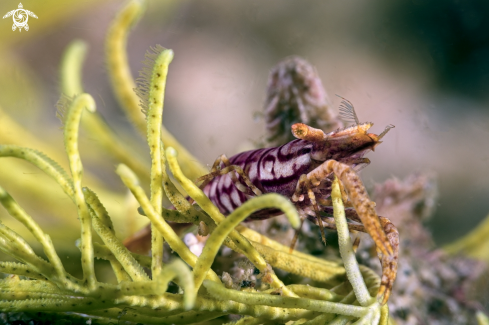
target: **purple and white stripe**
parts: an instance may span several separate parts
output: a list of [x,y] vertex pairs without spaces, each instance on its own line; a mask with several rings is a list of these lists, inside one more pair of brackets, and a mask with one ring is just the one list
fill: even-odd
[[[315,167],[310,155],[312,148],[312,143],[304,140],[295,140],[279,147],[253,150],[241,153],[234,156],[229,159],[231,165],[239,165],[254,185],[264,193],[274,192],[289,197],[293,194],[300,176],[310,171]],[[223,214],[228,215],[251,197],[238,190],[229,174],[225,174],[216,177],[205,186],[204,192]],[[239,176],[238,178],[242,184],[245,184]],[[221,168],[226,167],[221,164]]]

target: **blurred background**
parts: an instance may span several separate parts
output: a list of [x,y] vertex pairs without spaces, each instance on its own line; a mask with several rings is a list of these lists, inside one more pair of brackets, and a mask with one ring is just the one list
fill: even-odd
[[[300,55],[316,67],[336,111],[339,104],[338,94],[354,103],[360,121],[374,121],[373,133],[380,133],[389,123],[397,126],[384,138],[384,143],[368,156],[373,163],[362,171],[363,181],[370,187],[391,177],[402,178],[416,172],[430,172],[436,175],[439,188],[439,197],[435,214],[429,225],[438,243],[450,242],[474,228],[489,212],[489,31],[489,2],[481,0],[467,1],[425,0],[405,1],[278,1],[149,1],[147,11],[128,39],[128,54],[134,76],[138,75],[146,49],[156,44],[173,49],[176,55],[170,68],[163,123],[203,164],[211,165],[217,156],[224,153],[229,157],[262,140],[265,130],[261,116],[269,70],[279,61],[290,55]],[[39,18],[29,18],[30,31],[12,31],[12,17],[0,20],[0,104],[5,113],[31,132],[37,140],[62,153],[63,147],[61,125],[55,116],[55,105],[59,98],[58,69],[64,48],[74,39],[84,39],[90,47],[83,71],[84,87],[95,98],[99,111],[119,135],[149,161],[145,143],[135,132],[114,99],[105,69],[104,40],[109,23],[123,3],[118,1],[27,1],[22,2],[24,8],[34,12]],[[45,180],[38,170],[17,160],[3,158],[0,162],[0,183],[38,220],[42,217],[49,224],[49,214],[34,197],[22,198],[22,186],[9,187],[12,176],[27,182]],[[124,194],[123,187],[114,172],[115,161],[103,158],[103,153],[94,155],[97,139],[83,133],[82,157],[86,168],[103,179],[110,190]],[[17,1],[5,0],[0,3],[1,16],[19,6]],[[76,212],[60,190],[59,200],[67,204],[66,213],[76,223]],[[36,144],[22,143],[23,139],[15,139],[19,144],[36,148]],[[7,219],[5,211],[0,209],[0,219]]]

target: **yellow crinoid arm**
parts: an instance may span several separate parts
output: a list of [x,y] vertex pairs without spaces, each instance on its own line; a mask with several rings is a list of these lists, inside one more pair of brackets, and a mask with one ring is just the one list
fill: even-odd
[[[137,86],[130,71],[126,51],[127,39],[130,28],[136,23],[143,12],[145,5],[144,1],[131,1],[121,10],[113,22],[109,29],[106,42],[106,56],[109,74],[116,97],[132,123],[140,133],[146,135],[146,124],[145,115],[141,112],[140,99],[134,91]],[[189,178],[194,180],[207,173],[206,168],[189,152],[162,126],[161,133],[161,139],[165,146],[176,148],[180,154],[180,163],[184,171]]]
[[444,247],[444,250],[451,254],[462,253],[466,255],[489,263],[489,214],[481,223],[470,232],[468,234],[454,242],[449,244]]
[[[149,180],[150,176],[147,167],[148,163],[142,160],[138,155],[134,155],[133,150],[120,140],[99,114],[86,114],[82,116],[82,125],[92,137],[97,139],[97,143],[108,153],[121,162],[127,165],[146,181]],[[75,40],[68,45],[65,51],[60,68],[60,82],[62,94],[71,97],[83,93],[82,76],[82,71],[83,63],[88,47],[86,42],[79,40]]]

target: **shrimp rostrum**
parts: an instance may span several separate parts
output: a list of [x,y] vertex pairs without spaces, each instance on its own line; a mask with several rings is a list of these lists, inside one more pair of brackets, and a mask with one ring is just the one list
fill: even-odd
[[[251,197],[271,192],[280,194],[290,198],[298,210],[303,220],[307,218],[316,223],[320,228],[323,241],[325,242],[324,228],[335,229],[330,197],[331,193],[331,186],[335,176],[340,180],[350,230],[369,233],[375,243],[378,256],[382,265],[382,279],[377,298],[383,305],[387,302],[396,276],[399,245],[398,231],[388,219],[376,214],[375,203],[371,201],[356,171],[371,162],[363,156],[369,151],[374,150],[384,136],[393,126],[389,126],[379,135],[368,133],[373,123],[359,123],[353,107],[350,102],[344,99],[340,108],[343,114],[351,117],[355,121],[355,125],[328,133],[301,123],[292,124],[292,133],[297,139],[278,147],[253,150],[241,153],[229,158],[223,155],[216,160],[210,173],[198,179],[205,193],[223,214],[229,214]],[[280,214],[278,210],[261,210],[250,216],[251,219],[264,219]]]

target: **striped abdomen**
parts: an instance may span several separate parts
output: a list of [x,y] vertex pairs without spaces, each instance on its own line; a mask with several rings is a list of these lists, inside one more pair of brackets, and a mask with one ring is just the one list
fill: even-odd
[[[295,140],[279,147],[253,150],[241,153],[234,156],[229,159],[231,165],[239,165],[254,185],[264,193],[276,193],[281,194],[287,197],[291,197],[296,187],[299,177],[312,169],[313,165],[310,156],[312,145],[310,142],[302,140]],[[238,190],[234,184],[229,174],[225,174],[215,178],[204,188],[204,192],[219,209],[223,214],[227,215],[245,202],[249,196]],[[242,180],[241,184],[246,184]]]

